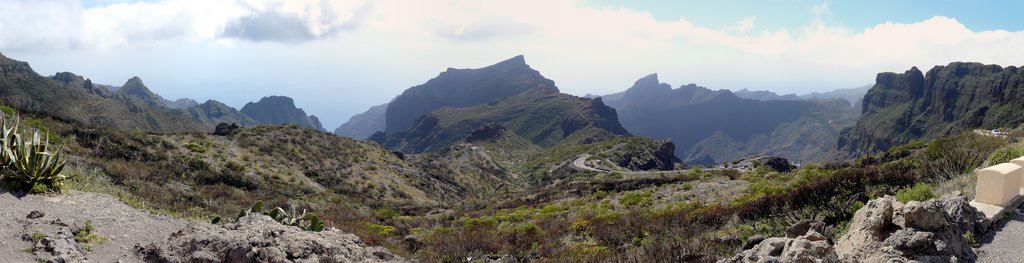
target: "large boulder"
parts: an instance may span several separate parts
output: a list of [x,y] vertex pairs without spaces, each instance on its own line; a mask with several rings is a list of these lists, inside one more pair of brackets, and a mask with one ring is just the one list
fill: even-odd
[[202,224],[193,224],[186,228],[170,235],[166,242],[137,247],[138,255],[148,262],[406,262],[406,260],[392,254],[385,249],[378,247],[364,247],[357,236],[334,229],[329,229],[319,232],[305,231],[293,226],[283,225],[264,215],[253,214],[242,218],[236,223],[221,226]]
[[975,236],[986,231],[990,223],[975,209],[969,205],[964,197],[944,197],[923,202],[911,201],[904,205],[891,196],[872,200],[856,213],[847,232],[836,242],[835,251],[843,262],[974,262],[977,258],[965,236],[969,231]]
[[828,242],[827,238],[822,235],[813,229],[809,229],[805,234],[794,238],[785,238],[779,237],[767,238],[750,248],[731,258],[720,261],[720,263],[773,262],[799,262],[818,263],[839,262],[836,252]]

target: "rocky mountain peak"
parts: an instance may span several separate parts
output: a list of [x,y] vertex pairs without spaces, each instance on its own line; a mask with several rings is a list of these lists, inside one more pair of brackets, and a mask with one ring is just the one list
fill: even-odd
[[323,130],[322,125],[316,117],[307,115],[305,111],[296,107],[293,99],[285,96],[268,96],[262,98],[257,102],[250,102],[243,106],[240,111],[244,114],[261,123],[272,124],[293,124],[308,128],[319,130]]
[[520,55],[486,67],[474,69],[455,69],[451,68],[425,83],[408,89],[390,103],[386,113],[386,126],[385,131],[389,133],[404,131],[412,127],[413,123],[421,116],[444,107],[464,108],[491,102],[503,98],[512,96],[529,91],[536,91],[553,94],[559,92],[553,81],[546,78],[526,64],[524,56]]
[[143,82],[141,78],[135,76],[130,79],[118,90],[118,94],[132,95],[143,98],[152,98],[156,96]]

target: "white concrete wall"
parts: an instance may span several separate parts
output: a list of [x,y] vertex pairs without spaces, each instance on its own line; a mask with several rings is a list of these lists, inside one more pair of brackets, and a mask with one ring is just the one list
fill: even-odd
[[1003,163],[982,169],[977,172],[977,181],[975,202],[992,205],[1001,206],[1009,205],[1017,196],[1021,194],[1022,176],[1024,169],[1021,165],[1010,163]]

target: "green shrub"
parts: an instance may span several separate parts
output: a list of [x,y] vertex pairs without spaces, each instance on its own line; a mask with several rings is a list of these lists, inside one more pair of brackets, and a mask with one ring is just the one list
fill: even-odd
[[6,106],[0,105],[0,111],[7,115],[12,116],[17,113],[16,110],[10,107]]
[[934,197],[932,192],[933,188],[931,185],[924,183],[918,183],[911,187],[900,189],[896,194],[896,198],[901,202],[905,203],[911,201],[925,201],[930,199]]
[[973,248],[977,248],[980,246],[979,245],[972,231],[968,231],[964,233],[964,237],[968,244]]
[[30,237],[31,237],[32,242],[34,243],[38,242],[44,238],[48,236],[40,232],[36,231],[37,232],[33,232]]
[[91,220],[87,220],[82,228],[78,229],[74,234],[74,240],[79,243],[83,245],[86,250],[91,251],[94,245],[99,245],[104,243],[109,239],[107,237],[93,233],[94,229]]
[[632,192],[624,193],[619,199],[620,203],[624,206],[629,207],[650,201],[652,194],[651,192],[639,191],[639,192],[636,191]]
[[207,148],[201,144],[193,143],[189,143],[184,146],[191,151],[197,153],[205,153],[207,150]]
[[685,190],[691,190],[693,187],[693,185],[689,183],[686,183],[682,185],[682,189]]
[[1024,156],[1024,147],[1019,144],[1012,144],[1000,148],[996,150],[991,154],[989,155],[988,160],[989,165],[992,165],[1009,162],[1011,160]]
[[373,230],[378,234],[384,236],[389,236],[396,233],[397,232],[397,228],[393,226],[377,224],[373,223],[367,222],[366,221],[365,226]]

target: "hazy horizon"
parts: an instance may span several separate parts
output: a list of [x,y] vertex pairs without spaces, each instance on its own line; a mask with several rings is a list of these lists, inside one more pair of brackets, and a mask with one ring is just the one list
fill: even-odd
[[[1015,47],[1024,44],[1022,26],[1005,23],[1022,4],[1009,1],[979,3],[914,1],[891,3],[880,1],[835,2],[831,1],[790,1],[785,4],[744,1],[645,3],[610,1],[521,1],[517,2],[399,1],[195,1],[167,0],[159,1],[0,1],[0,54],[30,63],[43,76],[66,70],[92,79],[95,83],[120,85],[133,76],[140,76],[150,89],[168,99],[218,100],[236,108],[265,96],[282,95],[295,98],[297,106],[318,117],[329,131],[371,106],[384,103],[408,88],[423,83],[448,68],[479,68],[522,54],[528,64],[556,83],[562,92],[577,95],[615,93],[626,89],[637,79],[653,72],[672,87],[693,83],[713,89],[747,89],[801,94],[859,87],[873,82],[877,72],[902,72],[915,65],[923,71],[955,61],[973,61],[1004,66],[1024,64],[1024,52]],[[998,12],[978,10],[998,6]]]

